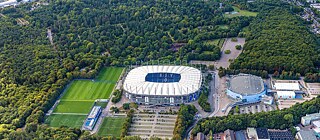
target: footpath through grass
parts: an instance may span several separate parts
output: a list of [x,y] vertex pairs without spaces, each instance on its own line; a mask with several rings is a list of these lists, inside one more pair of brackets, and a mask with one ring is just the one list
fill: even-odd
[[126,118],[124,117],[109,117],[105,118],[98,132],[98,135],[101,136],[109,136],[120,137],[121,133],[122,126],[125,121]]

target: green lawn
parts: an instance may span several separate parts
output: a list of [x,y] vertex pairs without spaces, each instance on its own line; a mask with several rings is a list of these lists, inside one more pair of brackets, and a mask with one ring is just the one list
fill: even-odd
[[225,16],[230,18],[238,16],[255,16],[259,13],[255,12],[251,12],[246,10],[241,10],[237,7],[233,6],[235,12],[239,12],[235,14],[225,14]]
[[211,45],[215,45],[219,47],[220,48],[222,48],[222,46],[225,40],[224,38],[220,39],[215,39],[206,41],[205,43]]
[[64,100],[91,100],[93,101],[97,99],[107,99],[111,95],[112,91],[122,72],[123,68],[107,67],[109,68],[103,68],[95,80],[74,80],[72,84],[70,86],[66,91],[65,95],[61,98]]
[[124,123],[126,118],[122,117],[108,117],[106,118],[105,118],[98,132],[98,135],[101,136],[111,136],[120,137],[121,133],[121,129],[123,124]]
[[92,108],[94,101],[67,101],[61,100],[57,107],[55,108],[54,113],[89,113],[91,108]]
[[219,29],[229,29],[229,26],[227,25],[218,25]]
[[73,128],[81,128],[86,118],[86,115],[70,115],[52,114],[45,120],[45,124],[47,124],[52,127],[56,127],[65,126]]
[[[123,68],[109,67],[107,68],[103,68],[96,78],[97,79],[91,80],[74,80],[66,90],[57,107],[55,108],[54,113],[82,113],[86,114],[90,112],[90,110],[93,105],[95,100],[98,99],[108,99],[112,93],[112,91],[114,88],[122,72]],[[105,107],[105,104],[101,104],[104,105]]]
[[100,107],[105,108],[107,106],[107,102],[95,102],[97,103],[94,105],[98,106],[102,106]]
[[109,67],[107,68],[103,68],[99,74],[96,79],[99,80],[104,80],[108,81],[117,82],[122,72],[123,68],[115,67]]
[[70,86],[66,91],[65,95],[61,98],[64,100],[91,100],[93,101],[100,98],[106,99],[109,98],[110,95],[115,85],[115,83],[105,82],[107,81],[103,81],[81,80],[74,80],[72,84]]

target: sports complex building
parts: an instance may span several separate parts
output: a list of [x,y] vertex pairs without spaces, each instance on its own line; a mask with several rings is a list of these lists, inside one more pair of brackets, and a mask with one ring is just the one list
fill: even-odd
[[127,75],[123,84],[123,87],[126,97],[135,102],[139,104],[152,105],[178,105],[182,103],[186,103],[194,101],[198,99],[200,92],[202,81],[202,75],[201,71],[195,68],[186,66],[169,66],[158,65],[154,66],[143,66],[132,69]]
[[262,96],[266,94],[267,90],[266,89],[265,83],[264,85],[262,78],[260,77],[248,74],[238,74],[240,75],[235,75],[231,76],[229,80],[227,82],[227,95],[234,99],[239,100],[240,100],[243,102],[257,102],[261,100]]
[[101,106],[94,106],[91,111],[89,115],[88,115],[83,128],[86,130],[90,130],[90,131],[94,129],[96,123],[99,118],[99,117],[102,112]]

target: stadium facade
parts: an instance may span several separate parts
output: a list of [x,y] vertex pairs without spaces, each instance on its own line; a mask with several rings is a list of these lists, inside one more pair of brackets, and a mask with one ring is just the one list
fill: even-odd
[[202,75],[201,71],[195,68],[186,66],[169,66],[157,65],[155,66],[143,66],[132,69],[127,75],[123,84],[123,87],[126,97],[130,99],[130,100],[139,104],[152,105],[177,105],[194,101],[198,99],[200,92],[202,81]]
[[227,82],[227,95],[232,98],[243,102],[256,102],[261,101],[262,98],[266,93],[267,92],[265,84],[263,82],[262,78],[260,77],[248,74],[240,74],[238,75],[234,75],[230,77]]

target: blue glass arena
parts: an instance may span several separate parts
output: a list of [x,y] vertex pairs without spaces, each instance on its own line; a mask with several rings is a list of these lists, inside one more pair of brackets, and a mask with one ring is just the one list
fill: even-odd
[[169,66],[157,65],[155,66],[143,66],[132,69],[127,75],[123,84],[123,87],[126,97],[130,99],[130,100],[139,104],[150,105],[177,105],[194,101],[198,99],[200,92],[202,81],[202,75],[201,71],[195,68],[187,66]]
[[256,76],[248,74],[237,74],[239,75],[234,75],[230,77],[231,78],[227,80],[227,95],[232,98],[238,101],[246,102],[251,103],[260,101],[263,95],[265,95],[267,91],[266,92],[266,87],[261,77]]

